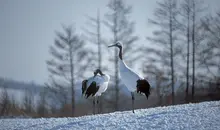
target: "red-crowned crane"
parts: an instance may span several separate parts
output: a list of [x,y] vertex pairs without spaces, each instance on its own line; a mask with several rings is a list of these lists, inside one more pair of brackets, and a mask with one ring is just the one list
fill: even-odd
[[[108,83],[110,79],[110,76],[106,74],[103,74],[101,70],[99,69],[98,69],[94,72],[94,76],[82,81],[82,95],[85,95],[86,97],[86,99],[90,96],[94,97],[93,102],[93,112],[95,115],[95,97],[97,97],[97,105],[99,102],[99,97],[100,97],[102,93],[106,91],[108,87]],[[101,75],[96,75],[99,73]]]
[[132,111],[134,114],[134,92],[136,91],[138,93],[142,94],[142,93],[146,95],[147,98],[147,100],[150,94],[150,89],[151,87],[149,83],[142,75],[138,74],[126,65],[124,61],[123,60],[122,51],[123,53],[123,44],[119,41],[114,44],[107,47],[115,47],[119,48],[119,68],[120,76],[122,81],[131,93],[132,99]]

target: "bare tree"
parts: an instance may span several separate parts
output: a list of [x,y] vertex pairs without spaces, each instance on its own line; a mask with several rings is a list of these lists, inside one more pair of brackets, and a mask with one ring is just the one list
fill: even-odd
[[[87,35],[86,36],[89,42],[96,46],[96,48],[95,50],[91,50],[92,58],[92,64],[96,65],[97,67],[95,68],[98,68],[103,71],[107,70],[108,69],[104,66],[103,61],[102,54],[103,56],[104,49],[107,49],[102,45],[105,45],[106,44],[102,38],[101,35],[101,26],[100,13],[99,8],[97,12],[97,16],[96,18],[88,16],[87,15],[88,21],[88,25],[91,29],[92,30],[85,28],[84,29]],[[99,102],[98,106],[101,113],[102,111],[102,97],[99,97]],[[95,66],[91,67],[94,68],[94,67]]]
[[149,65],[149,63],[147,64],[143,64],[143,73],[147,75],[150,75],[150,79],[155,82],[156,96],[157,94],[158,101],[157,105],[159,106],[162,105],[163,101],[164,100],[162,100],[165,95],[169,95],[169,79],[162,70],[163,69],[158,68],[155,64],[151,63]]
[[38,98],[40,98],[38,102],[37,111],[37,112],[40,117],[44,117],[47,112],[47,106],[46,108],[47,104],[46,99],[47,88],[46,87],[42,87],[44,88],[41,88],[41,91],[39,95],[40,97]]
[[[107,6],[108,6],[110,12],[106,13],[105,16],[106,19],[105,19],[104,23],[109,30],[110,30],[113,37],[111,38],[110,42],[112,43],[116,43],[116,41],[120,41],[123,43],[124,47],[124,51],[123,53],[125,61],[131,66],[133,65],[134,61],[138,60],[137,56],[139,55],[138,46],[138,45],[134,42],[138,40],[138,37],[133,35],[134,31],[134,22],[133,22],[129,20],[129,16],[132,10],[132,7],[127,5],[126,5],[125,1],[121,0],[110,0]],[[115,103],[114,107],[116,111],[118,110],[119,90],[119,79],[118,56],[118,52],[117,48],[115,48],[114,53],[114,57],[109,59],[111,60],[110,61],[114,63],[114,67],[115,75],[114,73],[115,85]]]
[[208,72],[210,75],[212,79],[218,80],[220,76],[219,74],[220,74],[220,37],[220,11],[219,11],[213,16],[206,16],[202,21],[202,25],[205,30],[205,32],[207,36],[207,43],[203,50],[202,49],[201,56],[202,56],[201,61],[205,66],[203,67],[207,68]]
[[[106,69],[103,65],[103,57],[102,59],[103,52],[102,54],[103,49],[105,49],[103,45],[105,45],[106,44],[102,38],[101,35],[101,24],[100,13],[99,8],[97,12],[97,17],[86,16],[88,20],[87,25],[88,27],[83,29],[85,31],[86,35],[86,40],[87,38],[89,42],[96,46],[95,50],[91,50],[93,57],[92,61],[93,61],[95,65],[96,63],[96,68],[98,68],[102,70],[102,69]],[[90,27],[89,29],[87,28],[89,27]]]
[[[194,99],[195,89],[195,80],[196,68],[196,63],[197,59],[196,58],[196,54],[198,54],[199,50],[198,48],[200,48],[197,46],[201,45],[203,40],[204,40],[203,33],[201,31],[201,22],[200,20],[205,9],[206,9],[203,5],[203,0],[192,0],[190,4],[189,2],[191,9],[191,13],[192,29],[191,35],[192,41],[192,100]],[[197,52],[196,52],[197,48],[198,50]]]
[[[203,30],[201,30],[201,24],[199,20],[200,20],[205,9],[203,5],[203,1],[201,0],[183,0],[185,1],[181,1],[180,8],[181,11],[179,12],[181,17],[180,16],[179,22],[180,28],[180,36],[183,36],[183,40],[182,43],[183,47],[182,56],[182,60],[185,61],[186,59],[186,74],[184,70],[184,72],[186,79],[185,99],[188,103],[188,97],[190,81],[190,77],[192,77],[192,99],[193,99],[195,91],[195,81],[196,69],[199,70],[200,65],[198,64],[200,55],[201,47],[203,43],[204,45],[204,39]],[[190,73],[191,67],[190,69],[190,65],[192,65],[192,73]],[[192,56],[192,60],[190,60],[190,56]],[[187,43],[186,47],[185,48],[185,43]],[[187,50],[186,52],[183,50]],[[181,33],[184,32],[186,33]]]
[[[185,98],[186,102],[188,102],[188,98],[189,84],[189,79],[190,75],[189,77],[190,63],[189,65],[190,57],[190,48],[191,34],[190,36],[191,20],[192,10],[191,6],[192,4],[191,0],[186,0],[182,1],[180,8],[181,9],[180,13],[183,18],[181,21],[183,22],[180,22],[182,26],[181,31],[181,32],[183,31],[187,33],[182,33],[184,36],[187,42],[186,41],[187,45],[187,52],[182,52],[185,53],[186,53],[187,58],[186,59],[186,81]],[[185,58],[185,55],[183,55],[183,58]],[[185,50],[184,48],[183,50]]]
[[33,100],[34,102],[33,93],[30,89],[26,88],[24,94],[23,102],[24,100],[23,104],[25,111],[27,114],[31,114],[33,112],[34,106],[33,107],[34,103]]
[[5,87],[6,86],[2,86],[4,87],[2,93],[1,91],[0,104],[0,116],[2,116],[7,115],[7,114],[9,110],[10,102],[8,93]]
[[174,67],[175,69],[174,62],[174,57],[180,52],[181,52],[180,48],[178,48],[176,43],[175,43],[177,39],[176,33],[178,29],[178,25],[176,21],[178,16],[178,11],[177,4],[175,0],[165,0],[161,2],[157,2],[158,6],[154,13],[155,17],[154,21],[150,19],[149,22],[154,25],[160,28],[152,33],[154,37],[148,37],[146,38],[154,44],[150,46],[152,47],[148,47],[145,51],[149,53],[147,57],[148,62],[151,62],[161,66],[160,68],[164,70],[171,78],[172,96],[172,104],[174,104],[174,90],[175,76]]
[[[51,79],[52,79],[50,84],[47,84],[55,94],[59,94],[63,95],[63,98],[65,102],[69,99],[68,98],[69,93],[67,92],[71,92],[72,116],[74,116],[75,106],[75,86],[76,78],[84,77],[83,76],[83,75],[85,71],[88,66],[89,61],[87,57],[87,51],[85,47],[85,42],[76,34],[74,29],[70,26],[67,27],[63,26],[64,33],[58,32],[56,32],[56,36],[55,41],[53,46],[50,46],[50,52],[53,57],[52,59],[47,61],[48,69],[49,70]],[[71,91],[67,90],[71,87]],[[74,76],[77,75],[78,77]]]
[[192,75],[192,101],[194,99],[194,95],[195,91],[194,93],[195,89],[195,20],[196,16],[195,9],[195,1],[193,0],[192,13],[193,13],[192,18],[192,63],[193,65],[192,72],[193,70]]

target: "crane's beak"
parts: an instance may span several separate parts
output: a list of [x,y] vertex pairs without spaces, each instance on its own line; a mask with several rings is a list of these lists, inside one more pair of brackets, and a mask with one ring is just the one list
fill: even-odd
[[108,48],[111,47],[113,47],[117,45],[115,44],[111,45],[109,45]]

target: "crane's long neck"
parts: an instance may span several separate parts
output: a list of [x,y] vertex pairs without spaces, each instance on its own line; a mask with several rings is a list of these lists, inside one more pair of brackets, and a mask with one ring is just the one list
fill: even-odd
[[122,61],[123,60],[122,57],[122,47],[120,45],[119,50],[119,57]]

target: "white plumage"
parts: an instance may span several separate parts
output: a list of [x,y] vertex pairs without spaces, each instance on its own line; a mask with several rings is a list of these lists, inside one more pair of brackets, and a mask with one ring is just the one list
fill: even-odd
[[88,80],[86,86],[87,84],[87,90],[92,83],[93,82],[95,82],[97,87],[98,85],[99,87],[99,88],[97,92],[96,92],[94,96],[101,96],[102,93],[106,91],[108,87],[108,83],[110,79],[110,76],[106,74],[102,75],[96,75],[92,77],[91,77],[88,79],[86,80]]
[[[103,74],[101,70],[99,69],[98,69],[94,72],[94,76],[82,81],[82,94],[86,96],[87,99],[90,96],[94,97],[93,103],[93,107],[94,107],[93,109],[95,109],[95,101],[95,97],[100,97],[102,93],[106,91],[108,87],[108,83],[110,79],[110,76],[106,74]],[[97,98],[97,105],[99,101],[98,100]],[[99,73],[101,75],[96,75]],[[95,110],[94,110],[94,114],[95,114]]]
[[119,62],[119,67],[121,79],[124,84],[125,84],[129,91],[134,92],[136,91],[137,81],[137,80],[141,79],[145,79],[143,77],[139,75],[128,67],[124,62],[124,61],[120,59]]
[[144,77],[138,74],[126,65],[124,61],[123,62],[122,54],[123,46],[121,42],[115,42],[117,43],[109,46],[107,47],[118,47],[119,49],[119,68],[120,76],[122,81],[126,86],[131,93],[132,99],[132,104],[133,114],[134,112],[134,92],[140,93],[140,94],[144,93],[146,95],[147,99],[150,94],[150,85],[146,79],[144,79]]

